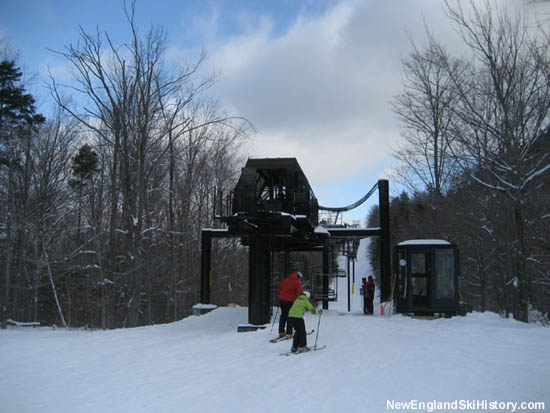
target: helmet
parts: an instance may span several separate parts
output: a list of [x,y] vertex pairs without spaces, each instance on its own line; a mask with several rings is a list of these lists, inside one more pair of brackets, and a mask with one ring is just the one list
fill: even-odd
[[309,299],[310,299],[311,295],[309,291],[304,291],[304,295]]
[[298,271],[297,274],[298,278],[300,278],[300,280],[303,276],[302,272]]

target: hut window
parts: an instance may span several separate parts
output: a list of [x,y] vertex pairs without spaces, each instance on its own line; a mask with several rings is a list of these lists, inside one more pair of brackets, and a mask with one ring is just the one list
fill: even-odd
[[413,295],[418,296],[423,296],[423,297],[427,296],[427,288],[426,277],[413,277],[412,280],[412,291]]
[[414,274],[425,274],[425,254],[423,253],[415,253],[411,254],[411,256],[412,260],[411,265],[411,273]]
[[436,285],[436,298],[438,299],[453,298],[455,294],[455,285],[454,262],[454,253],[452,249],[435,250],[435,263]]

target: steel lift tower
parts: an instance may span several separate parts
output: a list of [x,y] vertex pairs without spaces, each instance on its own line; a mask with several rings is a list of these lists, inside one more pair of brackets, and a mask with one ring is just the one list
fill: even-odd
[[[323,253],[323,272],[328,273],[331,239],[345,241],[374,236],[379,237],[381,244],[381,300],[386,302],[391,292],[390,259],[389,197],[388,181],[380,180],[362,199],[347,207],[335,208],[319,206],[318,202],[306,177],[295,158],[264,158],[248,160],[233,191],[229,195],[216,218],[226,225],[224,229],[203,229],[201,243],[201,303],[206,304],[210,303],[211,242],[214,237],[239,237],[243,245],[249,246],[249,284],[248,315],[250,324],[259,325],[269,323],[271,315],[271,253],[278,251],[287,253],[293,251],[305,251]],[[319,209],[338,213],[352,209],[363,203],[377,188],[379,194],[380,228],[338,228],[319,224]],[[328,308],[328,278],[323,282],[321,299],[324,308]]]

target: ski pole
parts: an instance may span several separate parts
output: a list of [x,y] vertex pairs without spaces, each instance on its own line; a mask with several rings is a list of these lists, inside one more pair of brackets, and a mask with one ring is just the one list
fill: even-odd
[[270,332],[270,336],[272,333],[272,332],[275,322],[276,319],[279,311],[279,307],[277,307],[277,310],[273,320]]
[[319,310],[318,326],[317,327],[315,343],[314,347],[314,351],[316,350],[317,346],[318,337],[320,326],[321,317],[322,313],[322,310]]

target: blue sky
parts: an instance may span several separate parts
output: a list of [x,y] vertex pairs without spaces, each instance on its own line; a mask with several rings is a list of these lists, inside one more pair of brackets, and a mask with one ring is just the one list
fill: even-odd
[[[21,53],[21,60],[36,70],[45,63],[56,61],[49,49],[60,51],[66,45],[77,42],[80,26],[90,33],[98,27],[107,32],[117,40],[124,41],[128,34],[124,19],[122,0],[0,0],[0,26],[11,42]],[[247,28],[247,18],[251,26],[255,20],[267,16],[275,22],[275,34],[283,32],[293,20],[297,13],[305,13],[311,15],[322,11],[324,3],[320,1],[311,3],[291,0],[276,2],[267,1],[187,0],[138,0],[137,6],[136,20],[143,32],[153,25],[162,25],[167,31],[170,45],[193,49],[205,46],[207,42],[215,37],[222,39],[237,35]],[[216,33],[205,33],[206,29],[215,27]]]
[[[390,99],[402,89],[401,61],[410,51],[409,34],[419,45],[425,40],[425,25],[452,50],[457,50],[458,41],[437,0],[239,0],[137,0],[136,20],[142,34],[153,25],[162,25],[167,31],[167,55],[172,62],[195,60],[202,48],[206,50],[208,59],[202,68],[219,72],[220,76],[211,92],[219,99],[221,105],[233,114],[246,117],[257,129],[248,149],[251,157],[297,157],[321,204],[328,206],[345,206],[362,197],[379,178],[390,178],[395,162],[391,154],[401,143],[399,127],[389,105]],[[91,33],[98,27],[109,34],[116,43],[128,40],[128,29],[122,9],[122,2],[117,0],[0,0],[0,32],[20,54],[19,62],[26,72],[38,74],[31,90],[45,106],[49,100],[46,89],[48,71],[61,81],[68,76],[68,62],[48,49],[62,51],[66,45],[78,43],[79,26]],[[377,196],[371,202],[345,215],[347,219],[363,219]],[[390,179],[390,193],[397,196],[401,188]]]

